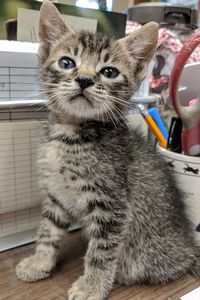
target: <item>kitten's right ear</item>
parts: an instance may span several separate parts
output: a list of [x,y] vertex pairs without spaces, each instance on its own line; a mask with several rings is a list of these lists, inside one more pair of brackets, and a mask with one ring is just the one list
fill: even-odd
[[40,43],[40,47],[44,49],[41,49],[46,52],[49,48],[51,44],[56,42],[54,41],[58,41],[63,35],[73,33],[73,31],[64,21],[62,16],[57,9],[53,3],[47,0],[44,0],[40,10],[39,23],[39,31]]

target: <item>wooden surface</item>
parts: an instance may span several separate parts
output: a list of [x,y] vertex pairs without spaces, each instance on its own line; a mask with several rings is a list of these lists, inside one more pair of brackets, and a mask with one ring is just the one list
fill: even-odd
[[[0,300],[66,300],[67,291],[71,285],[83,271],[83,258],[86,247],[86,243],[82,239],[79,232],[69,234],[68,244],[65,248],[65,257],[58,265],[53,275],[48,279],[35,283],[25,283],[17,279],[14,270],[16,265],[20,260],[22,258],[32,253],[34,248],[34,244],[17,248],[16,249],[0,253]],[[115,286],[112,291],[108,299],[112,300],[173,300],[180,299],[181,296],[200,286],[200,280],[187,274],[187,276],[177,281],[164,286],[135,286],[131,287],[121,286]]]

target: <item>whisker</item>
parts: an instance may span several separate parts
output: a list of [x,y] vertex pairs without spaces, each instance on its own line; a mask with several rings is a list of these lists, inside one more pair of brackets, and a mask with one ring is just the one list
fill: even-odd
[[[117,116],[118,114],[120,118],[124,121],[125,125],[129,126],[128,125],[128,123],[125,116],[124,115],[114,104],[111,104],[112,109],[117,113]],[[124,124],[119,120],[121,119],[118,119],[120,123],[124,126]]]
[[48,104],[47,103],[43,104],[38,108],[37,107],[36,112],[38,112],[42,110],[42,109],[46,109],[47,108],[46,104]]
[[[115,107],[117,106],[113,104],[115,103],[110,102],[108,103],[103,99],[101,99],[105,101],[100,101],[100,100],[99,96],[96,100],[96,102],[102,103],[100,104],[104,106],[104,109],[106,106],[106,108],[109,112],[109,119],[111,119],[114,125],[116,125],[114,121],[115,120],[117,124],[120,123],[124,126],[124,123],[121,122],[119,118],[117,118],[117,116],[118,115],[123,119],[126,125],[128,124],[126,119],[123,113],[123,112],[120,111],[119,108]],[[116,113],[114,113],[113,110],[115,111]],[[115,114],[118,113],[117,114],[117,115]]]
[[115,123],[111,115],[110,116],[109,108],[105,102],[101,104],[104,106],[102,107],[106,108],[106,110],[107,118],[112,121],[112,122],[115,126]]
[[109,97],[113,97],[111,98],[116,99],[120,101],[120,102],[127,103],[128,105],[128,100],[126,99],[121,98],[111,95],[105,95],[105,97],[108,96]]
[[109,99],[110,100],[116,104],[118,104],[127,109],[131,109],[133,107],[131,105],[125,102],[122,102],[118,100],[120,99],[116,99],[112,97],[108,97]]
[[107,97],[111,97],[120,101],[121,102],[128,104],[127,100],[125,100],[121,98],[116,97],[112,95],[108,95],[107,93],[104,93],[100,95],[96,93],[94,94],[98,97],[102,97],[106,98]]
[[109,117],[113,123],[115,127],[117,127],[118,121],[116,118],[115,114],[113,112],[110,108],[108,104],[109,103],[104,102],[105,107],[107,108],[107,112]]
[[119,104],[128,109],[130,109],[133,107],[125,101],[114,97],[112,96],[106,95],[105,98],[101,97],[98,98],[102,100],[102,101],[106,101],[105,100],[106,97],[111,100],[111,101],[117,103],[115,104]]

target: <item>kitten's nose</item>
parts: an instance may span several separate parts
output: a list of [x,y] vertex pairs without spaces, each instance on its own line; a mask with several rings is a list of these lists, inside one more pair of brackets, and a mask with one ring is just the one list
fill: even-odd
[[90,78],[83,76],[79,76],[74,80],[76,80],[81,88],[84,89],[94,84],[93,80]]

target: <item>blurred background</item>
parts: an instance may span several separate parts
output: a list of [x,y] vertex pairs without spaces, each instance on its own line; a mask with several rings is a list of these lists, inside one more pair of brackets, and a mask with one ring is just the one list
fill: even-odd
[[[160,1],[156,0],[155,1],[143,0],[122,0],[124,1],[118,0],[57,0],[53,3],[59,3],[71,5],[86,8],[95,9],[103,11],[110,11],[122,13],[122,12],[128,15],[128,19],[130,19],[130,15],[128,9],[142,3],[152,3],[174,5],[183,5],[189,8],[199,9],[199,0],[164,0]],[[0,0],[0,39],[6,39],[5,23],[9,20],[10,22],[16,19],[18,14],[18,8],[26,8],[39,10],[42,0]],[[152,14],[152,19],[154,19]]]

